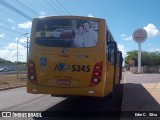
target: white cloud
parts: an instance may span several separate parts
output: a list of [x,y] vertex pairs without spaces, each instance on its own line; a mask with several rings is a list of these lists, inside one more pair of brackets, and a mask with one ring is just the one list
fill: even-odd
[[[1,58],[12,61],[13,62],[17,61],[17,43],[15,42],[11,43],[10,43],[5,47],[1,49],[0,48],[0,52]],[[25,47],[21,44],[22,42],[20,41],[18,45],[18,61],[21,61],[26,62],[26,56],[27,48]],[[23,41],[23,39],[21,40]]]
[[12,23],[14,23],[16,22],[11,19],[8,19],[6,20]]
[[45,16],[46,14],[46,12],[42,11],[39,12],[40,14],[39,18],[47,17]]
[[122,34],[120,35],[121,39],[122,39],[127,41],[132,40],[132,36],[124,35],[126,34]]
[[155,48],[153,47],[151,48],[147,51],[152,52],[159,51],[160,53],[160,49],[159,48]]
[[1,38],[5,37],[5,33],[0,33],[0,38]]
[[148,37],[154,37],[160,35],[160,31],[156,28],[156,26],[151,23],[148,24],[148,25],[143,28],[147,31],[148,35]]
[[15,43],[10,43],[6,48],[6,49],[13,50],[17,49],[17,44]]
[[38,12],[42,15],[43,15],[47,14],[43,11]]
[[95,17],[93,15],[89,13],[88,16],[89,17]]
[[13,25],[11,29],[14,30],[17,28],[14,26]]
[[39,16],[39,18],[42,18],[47,16]]
[[22,28],[26,29],[31,28],[32,22],[30,21],[29,21],[22,23],[18,24],[18,28]]
[[9,60],[8,57],[9,52],[5,50],[0,50],[1,59],[2,58],[8,60]]
[[124,45],[120,44],[118,44],[118,48],[120,52],[121,50],[123,58],[126,57],[127,53]]

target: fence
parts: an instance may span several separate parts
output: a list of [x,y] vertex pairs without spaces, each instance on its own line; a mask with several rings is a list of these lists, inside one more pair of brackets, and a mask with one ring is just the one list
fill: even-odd
[[[141,73],[160,73],[160,66],[144,66],[142,67],[141,68]],[[134,73],[138,73],[138,67],[130,67],[130,72]]]
[[25,64],[0,64],[0,75],[9,74],[17,74],[17,79],[26,79],[26,75],[24,74],[27,74],[27,65]]

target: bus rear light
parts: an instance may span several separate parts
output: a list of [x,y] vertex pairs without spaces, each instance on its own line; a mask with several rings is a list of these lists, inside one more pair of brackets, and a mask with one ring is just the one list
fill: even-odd
[[103,62],[99,62],[95,64],[94,67],[92,74],[90,85],[91,86],[93,86],[99,83],[102,78],[103,66]]
[[29,68],[35,67],[34,66],[34,64],[33,63],[29,63]]
[[36,71],[36,67],[34,61],[33,61],[29,59],[28,62],[28,79],[32,82],[37,83],[37,78]]
[[94,74],[96,76],[100,76],[102,74],[98,71],[95,71]]
[[95,68],[97,70],[101,70],[102,68],[102,66],[98,65],[96,65]]
[[31,75],[30,78],[32,80],[36,79],[35,78],[35,76]]
[[28,72],[32,74],[33,72],[34,74],[34,69],[33,71],[32,69]]
[[98,78],[94,78],[93,81],[94,83],[98,83],[99,81],[99,79]]

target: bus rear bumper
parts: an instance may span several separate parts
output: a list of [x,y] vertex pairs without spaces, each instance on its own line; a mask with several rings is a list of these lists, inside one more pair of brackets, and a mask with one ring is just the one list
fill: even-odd
[[49,86],[39,85],[32,83],[28,83],[31,85],[27,85],[27,93],[38,94],[51,94],[53,96],[63,97],[76,96],[87,96],[100,97],[104,97],[110,94],[110,93],[105,94],[104,90],[104,86],[103,88],[102,85],[99,84],[95,86],[81,87],[67,88],[69,87],[53,87]]

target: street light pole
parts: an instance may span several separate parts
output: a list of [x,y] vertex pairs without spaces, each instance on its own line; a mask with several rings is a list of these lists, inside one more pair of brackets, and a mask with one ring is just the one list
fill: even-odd
[[27,37],[27,64],[28,62],[28,50],[29,46],[28,48],[29,40],[28,42],[29,37]]
[[23,36],[27,35],[29,33],[24,33],[26,34],[22,34],[22,35],[18,37],[17,42],[17,80],[18,78],[18,45],[19,39]]

